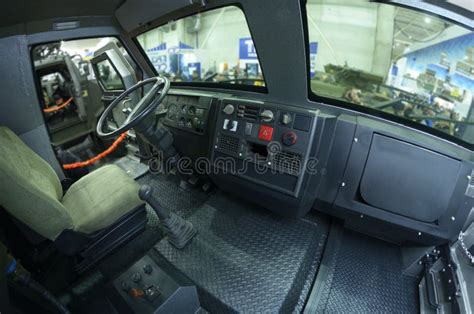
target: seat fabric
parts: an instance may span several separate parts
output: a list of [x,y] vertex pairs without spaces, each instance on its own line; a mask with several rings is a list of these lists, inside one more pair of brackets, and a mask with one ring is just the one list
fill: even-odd
[[93,232],[109,226],[131,210],[136,208],[144,203],[138,198],[138,184],[121,169],[115,165],[108,165],[98,169],[83,177],[71,186],[64,196],[62,202],[73,221],[75,231],[89,234]]
[[89,234],[111,225],[121,217],[144,203],[138,197],[138,184],[116,165],[105,166],[83,177],[71,186],[64,196],[60,181],[52,167],[32,150],[16,135],[8,128],[0,126],[0,205],[4,208],[13,216],[42,236],[53,241],[66,229]]

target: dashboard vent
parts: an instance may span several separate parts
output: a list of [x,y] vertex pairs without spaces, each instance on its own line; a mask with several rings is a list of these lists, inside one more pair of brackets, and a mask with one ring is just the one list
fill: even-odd
[[241,103],[238,107],[237,115],[245,119],[253,121],[257,121],[259,117],[260,109],[258,106],[242,105]]
[[239,151],[239,139],[223,134],[220,135],[220,140],[218,146],[219,149],[227,152],[237,154]]
[[273,158],[273,168],[279,171],[288,173],[290,174],[299,175],[301,170],[302,156],[298,154],[284,151],[280,151],[275,154]]

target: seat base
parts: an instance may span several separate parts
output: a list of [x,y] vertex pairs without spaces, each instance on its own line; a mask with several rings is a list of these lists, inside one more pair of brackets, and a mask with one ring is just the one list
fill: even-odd
[[126,215],[122,217],[114,224],[106,228],[92,234],[85,234],[70,230],[64,230],[54,242],[55,247],[61,252],[66,255],[77,257],[77,263],[75,267],[76,272],[81,273],[85,272],[102,259],[111,253],[121,245],[131,240],[140,233],[144,231],[147,220],[145,205],[141,205],[131,211]]

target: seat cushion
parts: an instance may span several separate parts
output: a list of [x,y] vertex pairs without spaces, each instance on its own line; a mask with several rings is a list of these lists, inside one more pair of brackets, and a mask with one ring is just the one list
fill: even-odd
[[62,202],[72,219],[75,231],[89,234],[109,226],[123,216],[143,203],[138,196],[139,185],[120,168],[115,165],[108,165],[98,169],[83,177],[71,186],[64,196]]

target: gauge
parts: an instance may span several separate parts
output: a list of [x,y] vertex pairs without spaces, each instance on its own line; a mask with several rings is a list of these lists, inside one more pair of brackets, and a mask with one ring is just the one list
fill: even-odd
[[188,110],[188,114],[191,115],[195,115],[196,111],[196,108],[194,106],[190,106]]
[[179,111],[178,107],[174,104],[171,104],[168,108],[168,118],[171,120],[175,120],[178,116]]
[[187,106],[186,105],[182,105],[181,110],[182,113],[185,114],[187,113]]
[[192,120],[188,119],[186,123],[186,127],[189,128],[193,128],[193,124]]

